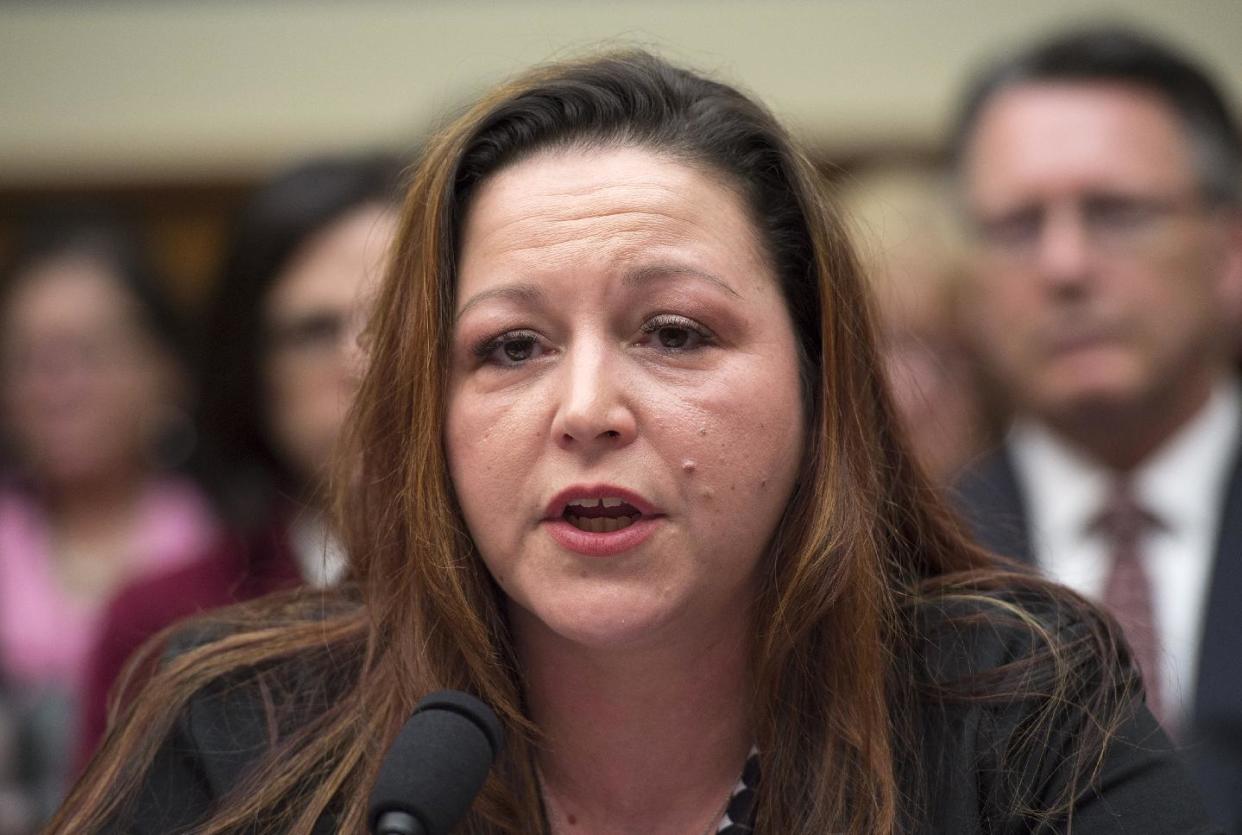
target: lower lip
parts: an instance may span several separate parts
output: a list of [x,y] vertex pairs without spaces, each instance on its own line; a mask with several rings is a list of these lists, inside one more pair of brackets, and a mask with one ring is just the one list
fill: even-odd
[[605,557],[623,553],[638,546],[652,534],[661,517],[650,517],[644,516],[622,529],[611,532],[590,532],[578,528],[564,519],[549,520],[547,523],[551,537],[564,548],[588,556]]

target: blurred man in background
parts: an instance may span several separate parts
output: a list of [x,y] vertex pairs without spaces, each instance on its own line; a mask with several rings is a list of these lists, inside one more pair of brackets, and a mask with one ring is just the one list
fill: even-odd
[[1242,286],[1242,221],[1239,213],[1242,158],[1237,127],[1208,76],[1176,52],[1128,29],[1098,28],[1066,34],[1006,60],[978,79],[961,112],[954,147],[964,209],[975,237],[977,331],[996,379],[1008,394],[1017,417],[1003,448],[968,474],[959,494],[982,542],[997,551],[1025,559],[1108,608],[1122,624],[1145,682],[1149,706],[1185,750],[1211,808],[1227,832],[1242,832],[1242,624],[1235,611],[1242,596],[1242,464],[1239,459],[1242,398],[1232,363]]

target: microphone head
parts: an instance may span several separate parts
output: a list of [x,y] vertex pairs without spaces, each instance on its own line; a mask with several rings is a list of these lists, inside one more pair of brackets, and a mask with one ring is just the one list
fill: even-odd
[[382,761],[371,796],[368,814],[368,829],[374,831],[381,817],[390,812],[399,812],[416,819],[426,835],[447,835],[464,815],[483,784],[493,761],[503,746],[503,729],[494,712],[478,699],[460,691],[444,690],[429,695],[420,701],[411,717],[398,733]]

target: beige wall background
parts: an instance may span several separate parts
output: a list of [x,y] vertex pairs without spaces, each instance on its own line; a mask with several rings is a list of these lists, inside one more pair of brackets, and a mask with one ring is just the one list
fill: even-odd
[[960,85],[979,60],[1037,33],[1078,20],[1112,16],[1148,26],[1192,50],[1214,67],[1242,111],[1242,0],[1134,0],[1125,3],[940,0],[770,0],[766,2],[572,2],[568,0],[295,2],[220,0],[189,2],[43,2],[0,4],[0,188],[54,187],[58,184],[195,181],[250,178],[303,153],[371,145],[407,148],[471,95],[525,66],[602,44],[649,46],[681,61],[719,74],[759,94],[798,132],[827,154],[850,154],[872,146],[936,148]]

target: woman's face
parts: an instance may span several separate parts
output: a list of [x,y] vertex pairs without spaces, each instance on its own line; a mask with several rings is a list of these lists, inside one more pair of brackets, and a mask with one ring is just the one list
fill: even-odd
[[363,358],[358,339],[365,324],[367,307],[395,228],[395,214],[384,206],[365,206],[348,213],[307,240],[284,269],[265,301],[264,310],[269,349],[265,369],[267,420],[274,444],[296,475],[314,486],[325,473],[359,381]]
[[138,307],[105,265],[87,256],[65,255],[35,264],[12,291],[0,328],[0,376],[5,382],[2,400],[6,426],[33,476],[59,489],[94,486],[132,476],[149,465],[157,428],[178,395],[182,383],[175,366],[140,324]]
[[582,645],[623,647],[713,634],[720,624],[743,618],[754,590],[757,564],[790,496],[803,446],[803,416],[793,327],[774,275],[740,197],[718,179],[643,149],[617,148],[540,154],[503,170],[481,185],[463,226],[446,435],[452,478],[471,534],[491,573],[510,600],[515,628],[544,630]]

